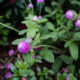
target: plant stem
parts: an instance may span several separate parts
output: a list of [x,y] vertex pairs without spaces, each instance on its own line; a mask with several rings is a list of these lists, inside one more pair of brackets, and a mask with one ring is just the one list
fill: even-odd
[[20,32],[18,30],[14,28],[4,24],[0,22],[0,26],[1,24],[2,26],[7,28],[10,29],[15,30],[13,31]]
[[[34,10],[32,6],[32,11],[34,15]],[[29,0],[30,4],[32,4],[32,2],[33,1]]]
[[49,47],[57,50],[59,48],[54,47],[56,46],[44,45],[40,45],[36,47]]
[[0,61],[3,63],[5,63],[4,60],[3,61],[0,57]]
[[40,7],[39,16],[41,15],[41,9],[42,11],[41,5],[40,3]]
[[24,3],[26,10],[27,8],[26,0],[24,0]]

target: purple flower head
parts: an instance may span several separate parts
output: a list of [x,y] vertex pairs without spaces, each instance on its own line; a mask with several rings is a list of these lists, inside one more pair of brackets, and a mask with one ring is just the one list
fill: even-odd
[[68,10],[65,15],[66,17],[66,19],[72,19],[74,16],[73,12],[70,10]]
[[32,56],[32,58],[36,58],[40,55],[35,54],[37,55]]
[[68,73],[68,69],[65,68],[64,71],[66,73]]
[[38,16],[39,19],[42,19],[42,16]]
[[69,77],[66,77],[65,80],[69,80]]
[[33,4],[28,4],[28,8],[33,8]]
[[36,17],[35,15],[32,19],[33,21],[37,21],[38,19],[37,15]]
[[28,43],[32,42],[32,37],[28,37],[30,38],[27,38],[26,42]]
[[9,56],[15,55],[13,54],[15,53],[14,50],[9,50],[8,55],[9,53]]
[[79,28],[80,28],[80,20],[78,20],[75,22],[75,26]]
[[24,77],[22,77],[22,80],[28,80]]
[[30,49],[30,47],[29,43],[28,43],[25,41],[21,41],[18,45],[18,51],[21,53],[28,53]]
[[5,67],[6,69],[10,69],[10,63],[6,63]]
[[45,1],[43,0],[37,0],[38,3],[43,3]]
[[5,76],[8,80],[10,78],[12,74],[9,72],[8,73],[7,72]]

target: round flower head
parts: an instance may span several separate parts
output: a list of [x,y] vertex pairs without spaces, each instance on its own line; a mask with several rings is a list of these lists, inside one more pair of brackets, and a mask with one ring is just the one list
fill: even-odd
[[66,77],[65,80],[69,80],[69,77]]
[[14,55],[14,50],[9,50],[8,55],[9,53],[9,57],[10,56]]
[[33,8],[33,4],[28,4],[28,8]]
[[42,16],[38,16],[39,19],[42,19]]
[[22,80],[28,80],[24,77],[22,77]]
[[6,69],[10,69],[10,63],[6,63],[5,67]]
[[33,21],[37,21],[38,19],[37,15],[36,17],[35,15],[32,19]]
[[72,19],[74,16],[73,12],[70,10],[68,10],[65,15],[66,17],[66,19]]
[[29,43],[28,43],[25,41],[21,41],[18,45],[18,51],[21,53],[28,53],[30,49],[30,47]]
[[38,3],[43,3],[45,1],[43,0],[37,0]]
[[78,20],[75,22],[75,26],[79,28],[80,28],[80,20]]
[[7,74],[6,72],[5,78],[9,79],[11,77],[11,73],[9,71]]

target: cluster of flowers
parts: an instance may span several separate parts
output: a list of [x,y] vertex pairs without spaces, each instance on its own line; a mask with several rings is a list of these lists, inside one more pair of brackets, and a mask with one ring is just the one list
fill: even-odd
[[[74,15],[73,11],[69,10],[68,10],[65,15],[66,15],[66,19],[71,19],[75,16]],[[80,20],[79,17],[76,21],[75,19],[75,26],[79,28],[80,28]]]

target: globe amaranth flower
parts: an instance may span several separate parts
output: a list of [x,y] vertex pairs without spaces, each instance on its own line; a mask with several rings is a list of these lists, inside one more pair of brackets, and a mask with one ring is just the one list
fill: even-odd
[[9,73],[6,73],[5,78],[9,79],[11,76],[12,75],[11,72],[7,72]]
[[9,50],[8,55],[9,53],[9,56],[15,55],[13,54],[15,53],[14,50]]
[[22,77],[22,80],[28,80],[24,77]]
[[33,4],[28,4],[28,8],[33,8]]
[[37,18],[39,17],[36,16],[32,17],[33,22],[34,21],[37,21],[39,19]]
[[37,0],[38,3],[43,3],[45,1],[43,0]]
[[74,16],[73,12],[70,10],[68,10],[65,15],[66,17],[66,19],[72,19]]
[[66,77],[65,80],[69,80],[69,77]]
[[9,70],[10,68],[10,63],[6,63],[5,68]]
[[80,28],[80,20],[78,20],[75,22],[75,26],[79,28]]
[[42,19],[42,16],[38,16],[39,19]]
[[18,45],[18,51],[21,53],[28,53],[30,49],[30,47],[29,43],[28,43],[25,41],[21,41]]

